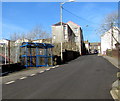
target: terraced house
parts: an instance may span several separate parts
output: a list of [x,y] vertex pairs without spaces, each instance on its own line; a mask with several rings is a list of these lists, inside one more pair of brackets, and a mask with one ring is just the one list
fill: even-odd
[[106,54],[106,50],[109,49],[109,50],[116,49],[116,44],[119,43],[120,43],[120,29],[118,27],[114,27],[112,28],[103,34],[101,36],[101,52],[103,55]]
[[81,27],[75,23],[71,21],[70,21],[66,23],[63,23],[62,21],[62,25],[61,27],[61,22],[59,22],[55,24],[52,25],[52,43],[57,43],[64,42],[62,43],[67,42],[72,42],[76,43],[76,44],[78,47],[80,54],[82,54],[83,48],[83,42],[84,44],[83,40],[83,36]]

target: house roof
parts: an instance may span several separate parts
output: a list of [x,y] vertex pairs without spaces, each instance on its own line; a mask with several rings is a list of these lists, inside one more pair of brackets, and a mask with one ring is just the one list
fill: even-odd
[[94,43],[90,43],[90,45],[100,45],[102,43],[98,42],[92,42]]
[[101,44],[102,43],[98,43],[99,47]]
[[66,22],[68,23],[72,23],[77,26],[80,27],[81,27],[81,26],[71,21]]
[[45,39],[41,39],[31,40],[33,41],[44,40],[52,40],[52,38],[47,38]]
[[[112,28],[110,29],[101,35],[102,38],[106,33],[110,32]],[[116,27],[113,27],[113,30],[117,30],[120,31],[120,28]]]
[[84,43],[89,43],[88,39],[87,41],[84,41]]
[[55,46],[53,44],[43,43],[38,43],[28,42],[24,42],[23,41],[22,46],[19,47],[26,47],[27,45],[28,49],[30,47],[36,48],[34,47],[45,48],[53,48]]
[[42,40],[44,39],[37,39],[35,40],[31,40],[33,41],[37,41]]
[[5,41],[11,41],[8,39],[0,39],[0,40]]
[[[61,22],[58,22],[58,23],[51,25],[54,26],[60,26],[61,24]],[[62,22],[62,25],[67,25],[67,24]]]

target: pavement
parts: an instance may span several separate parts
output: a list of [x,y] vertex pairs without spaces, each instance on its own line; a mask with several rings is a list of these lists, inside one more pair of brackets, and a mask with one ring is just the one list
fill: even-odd
[[52,68],[55,68],[59,66],[57,64],[56,66],[50,67],[36,67],[38,68],[34,67],[30,68],[19,71],[11,73],[10,73],[6,76],[0,77],[0,84],[2,84],[6,82],[13,81],[18,79],[27,77],[28,76],[33,76],[37,74],[37,73],[41,73],[48,70]]
[[[2,98],[5,99],[106,99],[106,100],[103,101],[107,101],[107,99],[112,99],[112,97],[110,93],[111,85],[116,79],[116,75],[115,75],[118,70],[115,66],[108,62],[107,60],[100,56],[99,57],[96,55],[88,55],[84,56],[81,56],[78,58],[74,60],[63,65],[58,66],[45,69],[44,71],[42,70],[35,70],[38,72],[31,72],[31,74],[27,75],[28,76],[24,75],[21,76],[17,79],[12,79],[12,78],[3,82],[2,87]],[[7,79],[9,78],[8,76]],[[5,77],[4,80],[6,79]]]
[[117,60],[119,59],[108,56],[102,56],[106,59],[116,67],[119,69],[120,69],[120,61]]
[[120,101],[120,61],[118,61],[118,59],[108,56],[102,56],[106,59],[112,64],[119,69],[117,73],[116,74],[117,78],[118,78],[112,85],[112,90],[111,88],[110,92],[112,96],[115,101]]

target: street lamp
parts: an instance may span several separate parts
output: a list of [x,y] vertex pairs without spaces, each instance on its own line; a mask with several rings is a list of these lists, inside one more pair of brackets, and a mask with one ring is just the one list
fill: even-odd
[[[62,14],[63,4],[67,3],[65,2],[61,2],[60,5],[60,16],[61,28],[61,61],[63,61],[63,56],[62,52],[63,46],[62,39],[63,41],[63,34],[62,21]],[[74,0],[70,0],[67,2],[74,2]]]

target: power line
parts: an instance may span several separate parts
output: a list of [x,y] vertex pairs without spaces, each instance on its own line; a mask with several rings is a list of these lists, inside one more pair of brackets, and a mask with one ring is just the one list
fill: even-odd
[[62,7],[63,9],[64,10],[74,16],[80,19],[82,19],[86,21],[91,23],[99,25],[97,24],[99,23],[96,23],[89,21],[88,20],[77,15],[73,13]]

